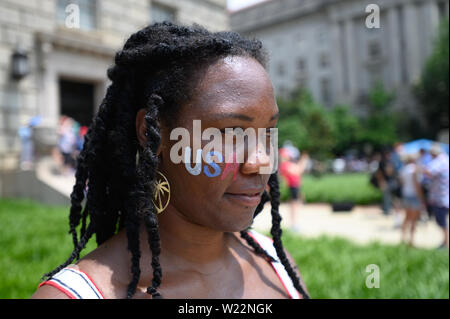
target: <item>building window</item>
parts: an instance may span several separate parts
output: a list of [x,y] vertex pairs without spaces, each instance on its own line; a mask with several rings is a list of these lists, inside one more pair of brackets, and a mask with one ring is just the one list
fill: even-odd
[[308,84],[307,76],[308,78],[307,69],[307,63],[305,59],[303,58],[299,58],[297,61],[297,72],[295,80],[296,80],[297,87],[302,88],[307,88]]
[[280,86],[278,89],[278,95],[283,98],[286,98],[288,94],[288,91],[286,87],[284,86]]
[[298,48],[299,49],[304,49],[305,47],[305,40],[303,36],[301,35],[303,34],[297,34],[295,37],[295,41],[296,45]]
[[280,76],[284,76],[285,74],[285,66],[281,61],[279,64],[278,62],[277,69],[277,74]]
[[328,67],[330,63],[329,59],[329,55],[326,53],[321,53],[319,57],[319,66],[322,68],[326,68]]
[[326,43],[328,39],[327,38],[327,33],[324,27],[320,27],[318,30],[317,35],[317,40],[319,44],[324,44]]
[[322,78],[320,81],[321,96],[322,98],[323,103],[327,106],[329,106],[331,102],[331,90],[330,79],[326,78]]
[[175,20],[176,10],[170,7],[169,7],[155,2],[151,2],[151,15],[152,23],[167,21],[171,22],[175,22]]
[[307,89],[308,87],[308,81],[307,77],[303,76],[298,76],[296,79],[296,84],[297,88],[303,89]]
[[57,5],[57,21],[67,27],[72,28],[77,28],[89,30],[96,28],[96,13],[97,9],[96,4],[96,0],[58,0]]
[[445,1],[441,2],[438,2],[438,7],[439,15],[441,20],[446,19],[444,18],[448,17],[448,8],[445,2]]
[[368,67],[369,84],[370,88],[371,88],[375,87],[378,83],[382,82],[383,78],[382,77],[382,68],[383,67],[379,66]]
[[297,60],[297,70],[301,73],[302,73],[306,74],[307,72],[307,64],[305,59],[301,58]]
[[368,51],[369,59],[372,61],[381,59],[381,55],[382,55],[380,43],[377,41],[370,41],[368,47]]

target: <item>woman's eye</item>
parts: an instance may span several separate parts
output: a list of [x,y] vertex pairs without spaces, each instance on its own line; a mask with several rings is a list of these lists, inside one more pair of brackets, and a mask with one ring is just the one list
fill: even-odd
[[240,127],[228,127],[220,130],[221,133],[226,134],[234,134],[239,135],[239,132],[244,132],[242,131],[246,130]]

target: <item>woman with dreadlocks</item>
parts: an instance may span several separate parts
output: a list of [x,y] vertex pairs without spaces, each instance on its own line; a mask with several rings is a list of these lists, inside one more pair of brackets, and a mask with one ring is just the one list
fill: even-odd
[[[192,135],[194,120],[201,120],[202,126],[214,128],[262,128],[267,130],[276,126],[278,111],[271,82],[265,69],[266,57],[260,41],[246,39],[233,32],[210,32],[198,25],[184,26],[164,22],[151,25],[132,35],[115,57],[115,64],[107,72],[112,82],[87,134],[83,148],[77,159],[76,182],[72,191],[69,223],[75,249],[64,263],[46,275],[32,298],[309,298],[294,262],[282,246],[279,208],[280,200],[277,174],[259,174],[260,167],[267,164],[267,154],[259,150],[247,155],[234,174],[222,175],[193,174],[182,164],[171,160],[171,149],[174,144],[170,132],[176,127],[186,128]],[[250,229],[253,219],[270,200],[272,218],[271,239]],[[99,247],[80,259],[80,253],[94,234]],[[228,163],[215,164],[223,171]]]

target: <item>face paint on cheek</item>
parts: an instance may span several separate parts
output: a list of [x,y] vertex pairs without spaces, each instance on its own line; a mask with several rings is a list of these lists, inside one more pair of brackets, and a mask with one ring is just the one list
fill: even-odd
[[218,164],[212,161],[211,157],[213,156],[217,156],[219,164],[223,162],[223,157],[221,153],[216,151],[212,151],[206,154],[206,160],[207,164],[213,168],[215,172],[211,173],[207,165],[204,166],[204,174],[209,177],[215,177],[221,174],[221,169]]
[[221,180],[224,180],[229,173],[232,172],[233,172],[233,180],[237,179],[236,178],[237,172],[239,167],[239,163],[236,162],[236,154],[234,151],[230,156],[228,160],[226,162],[223,173],[221,177]]
[[185,156],[184,161],[186,170],[190,173],[190,174],[195,176],[200,174],[201,172],[202,165],[201,160],[202,150],[200,149],[197,150],[196,159],[194,162],[196,163],[194,167],[192,168],[190,162],[191,164],[191,149],[189,146],[185,148]]

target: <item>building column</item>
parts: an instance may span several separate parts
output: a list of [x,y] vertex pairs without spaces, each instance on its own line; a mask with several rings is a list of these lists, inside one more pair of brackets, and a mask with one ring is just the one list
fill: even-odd
[[[427,57],[432,53],[434,45],[434,41],[438,31],[440,19],[439,14],[439,9],[438,5],[436,1],[432,0],[433,1],[427,1],[424,5],[425,21],[428,23],[424,25],[426,29],[425,32],[425,51]],[[447,3],[448,6],[448,2]]]
[[330,54],[331,61],[331,65],[333,69],[333,79],[332,81],[333,89],[332,89],[334,100],[342,100],[345,92],[344,82],[345,82],[343,70],[344,67],[343,62],[342,49],[343,44],[342,39],[340,32],[340,28],[339,23],[336,21],[330,24],[332,47],[334,50],[334,54]]
[[402,80],[401,77],[401,57],[400,42],[399,40],[401,36],[398,23],[398,13],[397,8],[393,7],[388,10],[387,14],[389,39],[389,67],[391,74],[391,85],[395,87],[400,85]]
[[357,65],[358,61],[355,52],[355,47],[354,42],[355,38],[354,25],[353,19],[350,17],[344,22],[345,42],[345,48],[346,60],[348,76],[348,88],[351,101],[356,97],[356,94],[358,90],[357,75],[356,71],[357,69]]
[[404,12],[404,18],[403,20],[405,33],[406,55],[406,64],[408,71],[408,81],[410,84],[415,82],[419,80],[421,72],[420,64],[420,40],[418,36],[418,28],[423,26],[418,25],[417,13],[417,9],[414,3],[405,3],[403,8]]

